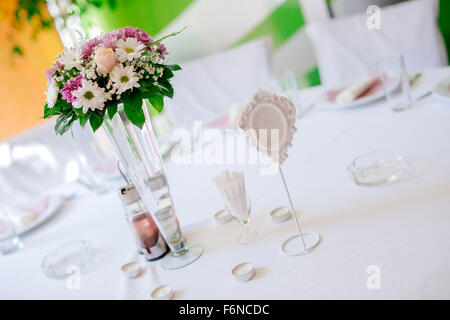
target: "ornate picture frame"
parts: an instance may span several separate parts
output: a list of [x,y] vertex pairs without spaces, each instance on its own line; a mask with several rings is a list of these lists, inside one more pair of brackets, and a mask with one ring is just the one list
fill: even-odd
[[292,146],[293,135],[298,130],[295,126],[296,116],[296,110],[292,102],[284,97],[259,89],[241,111],[238,121],[238,127],[245,132],[249,139],[250,145],[256,147],[258,151],[270,157],[277,163],[282,164],[288,156],[287,149]]

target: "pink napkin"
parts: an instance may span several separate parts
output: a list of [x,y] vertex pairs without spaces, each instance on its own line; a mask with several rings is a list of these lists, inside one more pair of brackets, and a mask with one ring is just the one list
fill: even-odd
[[229,121],[229,116],[230,115],[226,114],[224,116],[220,118],[210,122],[206,124],[206,127],[209,128],[229,128],[232,126]]
[[5,233],[9,231],[10,229],[9,225],[5,222],[7,221],[0,221],[0,234],[3,233]]
[[[383,90],[381,79],[378,78],[376,82],[370,87],[360,95],[359,95],[357,99],[370,96],[379,92]],[[338,94],[344,90],[346,88],[340,88],[342,89],[334,90],[330,90],[326,92],[326,96],[328,100],[334,102]],[[386,82],[387,85],[390,85],[394,80],[395,79],[391,78],[387,77]]]
[[26,209],[31,213],[32,213],[37,216],[41,215],[46,209],[48,205],[48,198],[44,198],[44,199],[40,201],[28,208]]

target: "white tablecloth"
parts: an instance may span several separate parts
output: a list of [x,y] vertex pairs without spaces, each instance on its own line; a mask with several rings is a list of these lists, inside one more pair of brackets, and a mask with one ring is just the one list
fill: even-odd
[[[205,248],[204,255],[192,265],[176,271],[164,271],[158,263],[145,263],[146,271],[138,279],[126,280],[121,275],[120,266],[134,257],[134,242],[124,219],[121,206],[115,194],[100,196],[88,195],[73,202],[62,212],[23,239],[25,247],[18,252],[0,258],[0,298],[44,298],[79,299],[128,298],[148,299],[151,291],[157,284],[169,284],[176,290],[175,299],[269,299],[356,298],[369,299],[450,298],[450,107],[429,96],[407,112],[392,113],[382,100],[372,105],[343,111],[313,111],[300,120],[288,160],[284,163],[284,171],[304,230],[320,232],[323,241],[313,252],[305,256],[287,257],[280,252],[280,243],[297,229],[292,221],[274,225],[268,214],[275,207],[288,204],[279,175],[261,176],[258,166],[185,165],[166,163],[168,177],[179,216],[188,244],[202,243]],[[211,180],[224,168],[243,170],[252,199],[254,228],[264,232],[263,240],[248,246],[240,246],[235,242],[242,230],[236,222],[218,226],[212,215],[224,205]],[[411,167],[411,174],[403,181],[384,187],[358,187],[350,180],[346,168],[355,157],[376,149],[395,149],[403,155]],[[65,281],[46,278],[40,268],[42,258],[59,244],[78,238],[90,240],[95,246],[97,255],[94,267],[81,277],[81,287],[77,290],[69,289]],[[257,277],[246,283],[236,282],[231,275],[232,266],[245,261],[253,263],[257,269]],[[450,68],[426,72],[415,94],[420,94],[450,74]],[[381,273],[381,288],[369,290],[366,284],[368,278],[367,267],[377,265]],[[314,88],[301,93],[305,103],[321,92],[322,88]]]

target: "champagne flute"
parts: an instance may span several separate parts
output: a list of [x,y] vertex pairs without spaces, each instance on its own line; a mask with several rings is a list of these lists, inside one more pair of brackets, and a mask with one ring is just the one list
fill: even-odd
[[250,244],[255,242],[259,240],[262,236],[260,232],[253,230],[250,226],[251,202],[247,192],[245,192],[244,202],[229,206],[229,210],[243,228],[243,234],[239,237],[238,242],[239,244],[244,245]]

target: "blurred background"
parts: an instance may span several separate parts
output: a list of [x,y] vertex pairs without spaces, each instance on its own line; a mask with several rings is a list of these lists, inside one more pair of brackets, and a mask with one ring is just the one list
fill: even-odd
[[[42,119],[47,89],[46,71],[62,50],[115,29],[128,26],[142,28],[155,40],[183,29],[179,35],[163,40],[169,52],[165,63],[182,65],[171,80],[174,88],[174,99],[165,99],[161,114],[149,107],[151,126],[155,133],[161,155],[167,168],[167,182],[161,169],[145,181],[167,191],[170,180],[171,190],[158,196],[155,208],[171,202],[171,191],[183,217],[182,226],[194,226],[188,237],[202,234],[212,238],[216,231],[201,223],[212,220],[213,213],[224,205],[212,184],[212,178],[224,169],[224,163],[197,163],[195,158],[223,141],[208,141],[204,129],[216,128],[224,137],[235,130],[239,113],[259,87],[287,97],[296,107],[296,125],[300,130],[290,154],[289,184],[302,208],[328,239],[347,238],[348,242],[337,242],[343,251],[332,251],[327,261],[350,252],[366,252],[367,248],[386,256],[386,266],[403,261],[391,278],[393,286],[387,297],[409,298],[421,290],[422,279],[434,278],[431,293],[448,292],[448,274],[450,256],[434,252],[448,252],[450,150],[448,146],[450,114],[447,109],[450,104],[450,0],[0,0],[0,221],[0,255],[20,251],[0,263],[0,297],[76,297],[61,283],[48,283],[41,270],[51,278],[52,263],[42,264],[45,252],[52,258],[56,244],[75,239],[87,239],[96,245],[99,267],[85,283],[87,290],[76,293],[79,298],[110,297],[117,289],[119,268],[133,238],[127,227],[117,191],[129,184],[126,165],[120,165],[103,126],[94,134],[88,125],[83,131],[77,122],[63,137],[54,133],[55,119]],[[354,276],[366,262],[368,255],[354,255],[338,261],[339,269],[324,265],[331,273],[319,279],[335,279],[336,292],[359,298],[374,298]],[[260,176],[246,166],[250,188],[255,190],[255,212],[271,212],[272,202],[286,203],[277,177]],[[357,186],[372,186],[406,177],[410,167],[403,164],[403,156],[424,165],[397,188],[356,190]],[[286,294],[308,292],[296,289],[307,282],[295,283],[291,279],[303,280],[285,273]],[[195,163],[181,164],[168,157],[177,149]],[[334,292],[328,283],[312,282],[311,292]],[[217,233],[217,252],[224,253],[228,232]],[[122,138],[129,152],[144,148],[134,148],[132,139]],[[342,290],[344,281],[361,291]],[[375,177],[376,182],[358,181],[358,177]],[[396,151],[365,154],[376,148]],[[337,270],[345,270],[348,277],[335,277]],[[274,288],[280,288],[278,276],[274,273]],[[273,260],[264,247],[261,256]],[[185,134],[176,142],[174,132]],[[415,236],[425,230],[428,236],[424,238]],[[132,169],[135,179],[143,172]],[[203,278],[192,277],[191,281],[205,282]],[[154,158],[159,165],[159,153],[155,151]],[[420,261],[412,270],[410,261]],[[234,153],[234,136],[230,150]],[[94,256],[89,248],[88,260]],[[132,291],[124,287],[125,296]]]
[[[0,49],[1,65],[0,92],[3,102],[0,111],[0,141],[9,138],[41,123],[42,108],[45,100],[46,83],[45,70],[50,67],[56,54],[61,51],[64,45],[69,46],[81,36],[93,37],[98,34],[128,25],[144,29],[155,38],[189,26],[180,36],[167,40],[170,63],[181,63],[237,47],[259,38],[267,36],[270,40],[270,69],[276,75],[281,76],[288,69],[294,73],[299,87],[306,87],[321,84],[314,48],[305,31],[306,25],[364,12],[369,4],[386,5],[401,2],[393,0],[327,0],[174,0],[168,1],[146,0],[0,0],[0,34],[2,45]],[[450,1],[439,0],[438,23],[447,48],[450,44]]]

